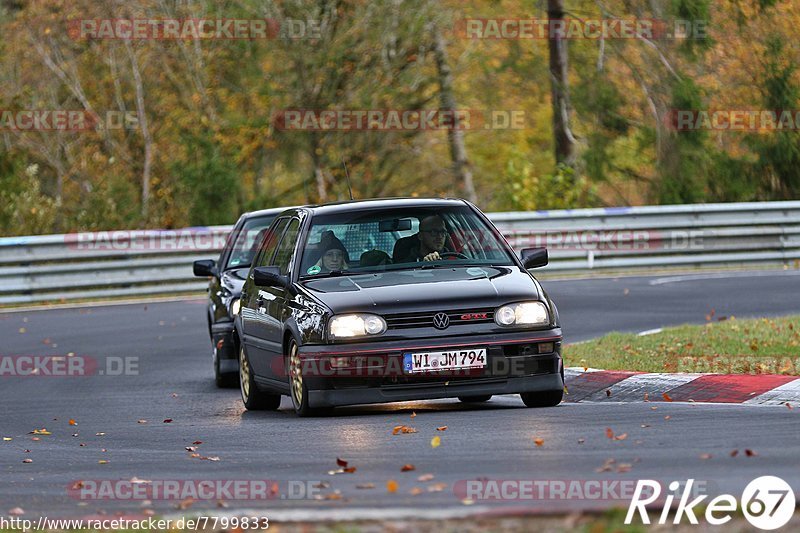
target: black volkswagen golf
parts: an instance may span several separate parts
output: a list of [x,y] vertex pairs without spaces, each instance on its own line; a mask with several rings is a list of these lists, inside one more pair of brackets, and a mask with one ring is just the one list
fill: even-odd
[[562,335],[556,307],[528,269],[547,264],[547,251],[542,249],[523,250],[522,262],[484,214],[472,204],[460,199],[381,199],[302,207],[284,211],[273,223],[259,249],[243,288],[240,313],[234,318],[240,342],[240,388],[246,409],[278,409],[282,395],[290,396],[298,416],[326,412],[333,406],[455,397],[466,402],[483,402],[498,394],[519,394],[527,407],[555,406],[561,401],[564,387],[561,348]]

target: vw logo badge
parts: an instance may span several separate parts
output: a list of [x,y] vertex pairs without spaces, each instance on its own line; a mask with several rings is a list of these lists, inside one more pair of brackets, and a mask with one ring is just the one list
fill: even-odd
[[438,329],[445,329],[449,327],[450,321],[449,316],[445,313],[440,312],[434,315],[433,320],[434,327]]

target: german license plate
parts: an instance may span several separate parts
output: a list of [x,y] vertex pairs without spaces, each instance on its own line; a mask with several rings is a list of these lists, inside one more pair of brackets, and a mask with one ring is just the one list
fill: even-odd
[[417,373],[446,370],[459,369],[484,368],[486,365],[486,360],[487,352],[486,348],[470,348],[464,349],[441,351],[417,352],[404,353],[404,373]]

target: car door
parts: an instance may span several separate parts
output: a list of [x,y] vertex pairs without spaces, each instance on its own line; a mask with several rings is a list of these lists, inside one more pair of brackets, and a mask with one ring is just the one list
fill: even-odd
[[[267,359],[264,363],[264,376],[288,383],[288,375],[284,368],[283,338],[285,321],[289,318],[289,309],[287,305],[287,289],[283,287],[258,287],[259,294],[263,299],[267,317],[260,324],[262,328],[260,333],[265,342],[265,354]],[[292,218],[285,231],[270,266],[274,266],[279,269],[281,275],[291,277],[292,267],[301,224],[299,218]]]
[[242,216],[237,222],[234,228],[229,235],[217,262],[217,274],[210,279],[209,286],[209,306],[208,310],[210,319],[210,323],[215,323],[228,320],[228,311],[225,306],[223,300],[223,287],[221,282],[221,278],[224,267],[231,252],[231,248],[236,240],[241,230],[244,223],[244,219]]
[[[242,304],[240,313],[242,333],[242,341],[246,347],[251,366],[256,375],[263,376],[267,375],[268,347],[265,336],[270,327],[266,323],[270,320],[268,300],[270,294],[261,287],[255,286],[251,270],[242,292]],[[283,217],[275,221],[266,235],[258,253],[253,263],[253,268],[267,266],[271,263],[286,227],[289,223],[289,217]]]

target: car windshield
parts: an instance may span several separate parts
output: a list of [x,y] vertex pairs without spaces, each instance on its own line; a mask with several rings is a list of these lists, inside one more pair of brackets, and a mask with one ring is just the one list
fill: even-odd
[[268,216],[255,217],[248,219],[242,227],[236,237],[226,264],[225,269],[249,267],[257,251],[262,238],[274,219],[276,215],[266,215]]
[[470,208],[465,205],[446,207],[409,207],[321,215],[314,217],[303,248],[300,276],[305,278],[328,275],[332,272],[367,273],[389,270],[467,266],[510,266],[515,264],[510,250],[489,225]]

